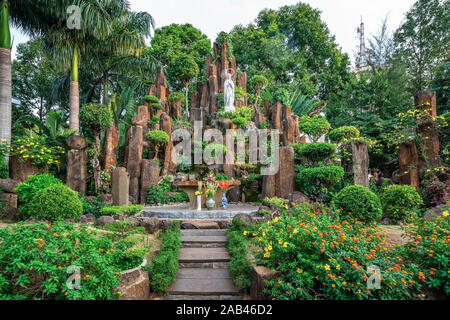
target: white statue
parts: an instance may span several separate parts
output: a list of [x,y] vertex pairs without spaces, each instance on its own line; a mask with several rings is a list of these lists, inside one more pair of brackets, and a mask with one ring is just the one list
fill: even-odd
[[224,100],[225,106],[224,111],[227,112],[235,112],[234,102],[235,100],[235,85],[232,79],[231,74],[227,73],[227,79],[224,83]]

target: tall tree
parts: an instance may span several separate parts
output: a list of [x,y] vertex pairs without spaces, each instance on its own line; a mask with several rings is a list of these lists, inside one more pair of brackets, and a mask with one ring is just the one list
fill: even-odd
[[185,114],[187,118],[189,118],[188,95],[189,88],[189,84],[194,77],[199,74],[199,67],[195,61],[190,55],[186,54],[181,54],[177,58],[171,59],[173,60],[169,63],[168,70],[169,76],[173,79],[177,81],[177,83],[183,85],[185,88],[185,104],[186,110]]
[[[185,54],[191,57],[196,63],[200,71],[203,70],[206,60],[207,54],[211,52],[211,43],[207,36],[198,29],[189,24],[180,25],[176,24],[172,24],[155,30],[155,33],[151,41],[151,50],[154,57],[162,63],[162,65],[167,67],[172,60],[180,57],[181,54]],[[171,79],[169,76],[169,81],[177,81],[177,79]]]
[[330,93],[341,87],[348,77],[347,68],[349,64],[348,56],[342,54],[328,28],[320,17],[320,12],[303,3],[281,7],[278,11],[266,9],[260,12],[255,22],[246,27],[236,26],[231,32],[234,51],[239,69],[248,73],[249,77],[259,74],[265,76],[271,85],[277,87],[283,86],[289,88],[292,93],[299,89],[304,96],[311,97],[317,95],[323,99]]
[[50,109],[56,104],[52,94],[52,90],[53,82],[57,74],[54,65],[45,53],[43,47],[43,41],[39,38],[17,45],[17,51],[16,58],[12,64],[12,92],[14,97],[21,101],[19,106],[13,106],[12,113],[12,121],[18,120],[19,116],[36,114],[40,121],[44,121],[45,116]]
[[8,2],[2,0],[0,10],[0,140],[5,139],[10,142],[11,136],[11,113],[12,115],[11,107],[12,103],[11,84],[11,37],[9,25],[9,7]]
[[429,87],[433,74],[433,68],[439,65],[449,56],[450,50],[450,35],[448,26],[450,19],[450,2],[447,0],[418,0],[407,13],[405,21],[394,34],[394,38],[396,49],[395,54],[400,61],[405,64],[410,80],[410,87],[412,91],[424,90]]
[[388,29],[388,15],[382,21],[380,28],[376,34],[371,36],[373,37],[369,40],[368,57],[369,65],[376,68],[386,67],[394,51],[394,45],[393,38]]

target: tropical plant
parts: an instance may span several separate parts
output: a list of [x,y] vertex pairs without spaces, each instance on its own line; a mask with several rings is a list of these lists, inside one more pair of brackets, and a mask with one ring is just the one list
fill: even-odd
[[323,105],[323,101],[317,101],[313,99],[309,99],[303,95],[301,90],[297,90],[292,94],[290,96],[288,102],[288,104],[291,108],[292,112],[296,115],[301,117],[307,115],[311,112],[318,108],[322,103]]

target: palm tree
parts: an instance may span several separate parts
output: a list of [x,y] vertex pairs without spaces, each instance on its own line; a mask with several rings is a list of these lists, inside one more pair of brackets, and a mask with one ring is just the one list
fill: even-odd
[[15,26],[32,36],[36,36],[45,32],[49,29],[51,25],[61,19],[65,14],[65,8],[77,1],[62,0],[64,1],[42,0],[0,0],[0,139],[11,140],[11,56],[11,40],[9,18]]
[[86,0],[76,0],[78,1],[63,0],[63,2],[67,2],[78,7],[81,18],[80,28],[68,29],[66,19],[61,19],[49,29],[45,37],[47,48],[61,69],[71,72],[70,95],[69,101],[70,111],[69,128],[79,132],[79,82],[78,84],[80,58],[98,41],[106,38],[111,31],[112,16],[121,14],[129,10],[129,3],[123,0],[94,1]]

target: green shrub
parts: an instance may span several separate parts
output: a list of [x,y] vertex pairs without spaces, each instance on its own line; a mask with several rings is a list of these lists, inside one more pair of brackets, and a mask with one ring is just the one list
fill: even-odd
[[148,123],[149,126],[153,126],[160,123],[160,116],[158,115],[153,116],[150,120],[149,118]]
[[23,219],[27,219],[33,215],[33,211],[31,211],[29,206],[37,192],[48,187],[56,185],[62,185],[62,182],[60,180],[49,174],[40,174],[31,176],[28,180],[17,185],[15,190],[18,196],[20,202],[19,211]]
[[314,143],[322,136],[326,134],[330,130],[331,126],[326,118],[316,114],[310,117],[306,116],[301,117],[298,122],[299,128],[301,132],[306,134]]
[[101,195],[96,196],[98,197],[93,198],[92,202],[88,202],[86,197],[81,198],[83,210],[83,215],[90,214],[88,213],[92,214],[97,218],[98,218],[103,215],[101,209],[107,205],[101,202],[100,197],[101,199]]
[[237,126],[239,128],[243,128],[247,125],[247,121],[248,122],[246,118],[242,117],[238,117],[233,120],[233,124]]
[[306,180],[310,181],[315,180],[320,180],[320,182],[325,183],[329,186],[329,184],[333,184],[338,182],[344,175],[344,169],[339,166],[323,166],[325,167],[309,168],[304,168],[298,172],[297,177],[296,175],[297,180]]
[[248,255],[248,249],[246,243],[246,238],[243,234],[244,226],[238,219],[233,219],[232,227],[227,230],[227,240],[226,245],[230,255],[229,270],[234,284],[242,291],[248,291],[251,284],[251,264],[247,257]]
[[393,185],[386,188],[383,193],[381,199],[384,214],[395,222],[400,220],[404,220],[412,216],[415,211],[424,203],[416,189],[410,186],[404,185]]
[[353,185],[345,188],[339,192],[335,200],[338,210],[342,210],[339,214],[344,218],[349,218],[347,217],[355,218],[361,221],[368,222],[374,221],[382,217],[382,212],[380,200],[377,195],[372,192],[367,188],[359,185]]
[[178,256],[181,245],[180,236],[180,225],[178,221],[174,221],[166,232],[161,235],[161,243],[158,257],[152,259],[149,271],[150,286],[152,291],[161,294],[167,294],[167,290],[175,278],[178,271]]
[[160,130],[153,130],[148,132],[147,132],[145,136],[146,139],[156,144],[164,144],[169,142],[170,138],[168,134],[164,131]]
[[29,205],[29,209],[31,210],[33,216],[38,219],[43,219],[53,221],[68,219],[77,219],[83,214],[83,207],[81,201],[73,190],[62,184],[57,184],[38,191],[33,198]]
[[255,91],[256,92],[260,92],[263,88],[267,86],[269,82],[267,78],[261,75],[255,75],[249,80],[249,84]]
[[[117,246],[110,240],[82,226],[78,227],[70,223],[58,222],[50,226],[43,223],[35,223],[29,224],[21,223],[0,229],[0,284],[0,300],[31,300],[35,299],[50,300],[102,300],[117,299],[120,295],[113,290],[119,285],[120,272],[124,270],[117,263],[125,253],[126,246]],[[69,276],[75,276],[76,269],[69,269],[71,265],[80,267],[80,288],[76,290],[69,290],[66,284]]]
[[185,96],[182,92],[174,92],[169,95],[168,100],[171,103],[175,103],[179,102],[183,100]]
[[339,144],[348,140],[354,138],[358,138],[360,134],[360,132],[356,127],[352,126],[344,126],[339,128],[338,128],[331,131],[328,135],[328,136],[333,143],[335,143]]
[[113,119],[111,113],[106,105],[97,103],[87,103],[89,104],[82,105],[80,109],[80,113],[79,117],[81,122],[86,126],[92,128],[95,130],[99,130],[108,126],[112,124]]
[[156,96],[152,95],[147,95],[143,97],[143,101],[147,103],[158,103],[159,101],[159,100]]
[[240,117],[244,118],[249,121],[253,118],[253,114],[254,112],[253,108],[242,106],[244,107],[237,108],[235,112],[233,117],[236,118],[240,118]]
[[189,198],[187,194],[183,191],[178,191],[173,194],[169,195],[167,195],[167,191],[163,190],[163,187],[161,185],[150,187],[147,192],[147,204],[158,204],[177,203],[188,202]]
[[448,297],[450,294],[450,257],[449,243],[450,223],[450,198],[443,208],[440,216],[433,216],[428,220],[417,217],[409,224],[402,228],[405,230],[405,237],[408,241],[405,246],[399,247],[402,256],[411,261],[418,264],[421,268],[421,273],[418,274],[426,283],[428,287],[437,289],[438,293]]
[[274,99],[286,106],[290,103],[289,102],[290,95],[288,90],[284,88],[279,88],[274,94]]
[[224,173],[218,173],[214,178],[215,181],[230,181],[231,179]]
[[[331,215],[332,209],[314,202],[303,201],[298,202],[287,210],[282,210],[281,216],[260,225],[253,242],[259,249],[255,256],[257,264],[280,272],[273,280],[266,282],[267,289],[263,291],[276,300],[403,300],[418,299],[421,287],[421,282],[418,273],[419,269],[417,265],[397,255],[388,244],[376,223],[365,223],[351,219],[343,221],[336,216]],[[376,277],[371,277],[370,266],[374,266],[381,271],[380,289],[369,289],[367,284],[376,284]]]
[[[7,164],[6,163],[4,155],[0,153],[0,179],[7,179],[9,176],[9,168]],[[1,143],[0,146],[1,148]]]
[[266,197],[263,201],[263,205],[270,207],[274,207],[281,208],[285,206],[285,205],[289,203],[289,200],[283,198],[273,197],[272,198]]
[[141,212],[143,208],[143,206],[139,205],[128,205],[124,206],[106,206],[101,209],[101,211],[102,215],[109,216],[116,216],[122,214],[129,216],[133,216]]
[[311,143],[305,144],[298,143],[290,146],[294,148],[296,158],[300,159],[305,158],[313,162],[320,162],[324,161],[328,159],[334,155],[336,151],[336,146],[332,144],[324,143]]
[[324,200],[324,197],[328,194],[328,189],[333,187],[341,181],[344,176],[344,169],[339,166],[328,166],[312,168],[306,168],[300,165],[296,167],[296,173],[295,177],[296,181],[296,186],[297,190],[302,192],[312,199],[317,200]]
[[162,108],[163,108],[161,104],[157,103],[152,103],[151,106],[153,109],[158,110],[162,110]]

